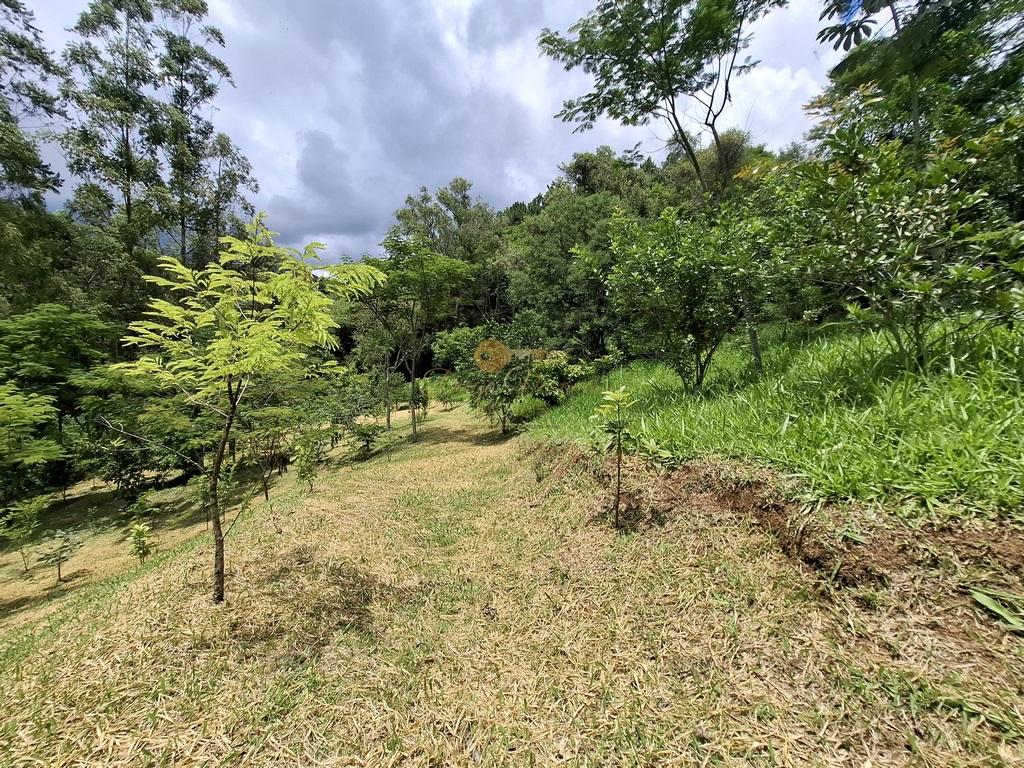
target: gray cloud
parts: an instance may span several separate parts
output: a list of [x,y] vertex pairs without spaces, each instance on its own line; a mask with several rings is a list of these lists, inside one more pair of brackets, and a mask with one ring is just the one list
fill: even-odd
[[[256,204],[269,212],[270,223],[290,245],[318,239],[329,243],[328,259],[376,250],[396,208],[422,185],[434,189],[459,174],[474,182],[474,191],[497,208],[539,194],[573,153],[607,143],[620,150],[640,143],[643,150],[656,155],[662,146],[663,127],[625,128],[606,121],[582,136],[553,118],[563,100],[585,91],[588,80],[538,56],[536,36],[545,25],[563,30],[592,7],[592,0],[567,0],[557,3],[529,0],[378,0],[371,2],[324,0],[210,0],[212,22],[224,31],[228,44],[222,55],[233,71],[236,88],[223,90],[213,120],[239,144],[253,163],[262,190]],[[809,125],[800,108],[819,89],[832,58],[815,45],[818,1],[792,0],[790,7],[759,23],[751,53],[762,65],[738,86],[729,119],[775,147],[800,137]],[[51,47],[60,48],[84,0],[37,0],[33,7]]]

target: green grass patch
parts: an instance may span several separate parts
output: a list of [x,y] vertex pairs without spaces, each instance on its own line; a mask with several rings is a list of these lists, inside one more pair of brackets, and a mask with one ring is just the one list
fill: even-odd
[[531,429],[544,438],[587,441],[592,432],[590,417],[604,390],[625,386],[637,399],[632,428],[642,452],[684,460],[707,454],[763,462],[799,477],[808,494],[816,498],[906,502],[902,506],[911,516],[926,511],[970,512],[1024,522],[1024,403],[1021,399],[1021,383],[1024,378],[1024,333],[1000,329],[952,347],[920,373],[901,372],[887,353],[884,339],[876,335],[839,332],[810,336],[786,335],[776,327],[764,333],[765,374],[754,374],[743,338],[729,341],[719,353],[702,396],[690,395],[676,374],[664,366],[642,362],[576,386],[564,404],[539,418]]

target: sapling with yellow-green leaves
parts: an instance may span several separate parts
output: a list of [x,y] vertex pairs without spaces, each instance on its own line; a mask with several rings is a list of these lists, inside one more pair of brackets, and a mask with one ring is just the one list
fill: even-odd
[[603,392],[602,403],[595,408],[591,419],[597,422],[604,439],[600,445],[603,454],[614,448],[616,459],[615,492],[613,504],[613,522],[617,529],[620,524],[621,475],[623,444],[629,435],[628,422],[628,413],[635,403],[633,397],[623,386],[616,390]]
[[130,530],[130,548],[133,555],[139,558],[140,565],[145,563],[146,558],[156,551],[156,544],[151,534],[151,528],[149,524],[140,521],[131,525]]
[[0,536],[9,540],[18,550],[21,555],[25,572],[29,571],[27,547],[40,528],[39,516],[51,501],[50,497],[46,495],[42,495],[19,501],[10,509],[5,529],[0,529]]
[[[276,245],[260,215],[246,229],[246,238],[223,237],[220,257],[204,269],[190,269],[174,258],[163,258],[160,263],[164,276],[147,277],[169,297],[151,300],[145,319],[132,323],[124,342],[140,350],[140,359],[117,366],[136,375],[145,376],[185,398],[190,405],[214,414],[219,424],[211,455],[198,468],[205,478],[206,498],[213,535],[213,601],[224,601],[224,515],[219,488],[235,425],[260,384],[272,378],[304,376],[313,350],[336,346],[331,308],[336,297],[354,297],[365,294],[385,278],[376,268],[349,264],[318,268],[316,255],[322,244],[312,243],[301,253]],[[323,280],[314,271],[328,273]]]

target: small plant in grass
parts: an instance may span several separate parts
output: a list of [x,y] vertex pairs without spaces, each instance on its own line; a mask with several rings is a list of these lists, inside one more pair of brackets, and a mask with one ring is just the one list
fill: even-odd
[[152,516],[156,510],[150,499],[148,494],[143,494],[133,501],[125,505],[124,512],[129,519],[143,519]]
[[50,498],[44,494],[33,498],[24,500],[14,505],[10,512],[6,529],[2,531],[2,535],[16,547],[21,555],[25,572],[29,571],[27,546],[39,529],[39,517],[41,512],[50,503]]
[[130,526],[130,547],[131,553],[139,559],[140,564],[144,564],[146,558],[155,552],[156,548],[156,543],[151,534],[151,528],[149,524],[142,522],[136,522]]
[[39,563],[56,568],[57,583],[63,581],[62,570],[63,564],[67,562],[74,551],[81,547],[81,542],[71,531],[59,531],[54,534],[51,547],[38,557]]
[[360,457],[367,458],[372,455],[374,449],[379,439],[386,429],[382,426],[373,422],[357,423],[352,424],[349,431],[352,443],[357,447]]
[[613,505],[613,516],[614,526],[618,529],[621,494],[621,467],[624,441],[629,437],[628,420],[628,411],[636,402],[624,386],[616,390],[603,392],[602,403],[595,408],[591,419],[597,422],[603,438],[599,447],[603,454],[614,448],[616,459],[615,495]]
[[302,482],[307,484],[310,492],[314,491],[314,484],[319,472],[319,466],[325,458],[329,437],[325,430],[311,429],[300,436],[295,442],[294,455],[297,468],[298,479]]

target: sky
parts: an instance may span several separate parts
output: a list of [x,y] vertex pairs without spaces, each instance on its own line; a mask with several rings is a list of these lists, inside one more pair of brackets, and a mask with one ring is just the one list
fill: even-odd
[[[570,72],[539,54],[536,37],[544,26],[563,32],[595,5],[589,0],[209,0],[211,22],[223,31],[227,45],[219,54],[232,70],[235,88],[225,85],[211,116],[218,129],[227,133],[251,161],[261,190],[253,199],[283,243],[298,247],[315,239],[328,245],[324,255],[330,261],[378,252],[381,240],[406,196],[424,187],[434,190],[459,175],[473,182],[473,193],[497,208],[541,194],[573,154],[607,144],[620,151],[635,147],[659,159],[668,132],[661,124],[627,128],[605,119],[583,134],[554,117],[564,100],[587,92],[590,80],[583,72]],[[778,149],[802,137],[811,125],[802,107],[821,91],[838,54],[815,43],[821,0],[793,0],[757,23],[748,54],[760,64],[737,82],[723,124],[747,129],[756,141]],[[59,52],[70,37],[68,31],[87,0],[36,0],[30,4],[49,48]],[[57,147],[45,150],[56,169],[63,166]]]

